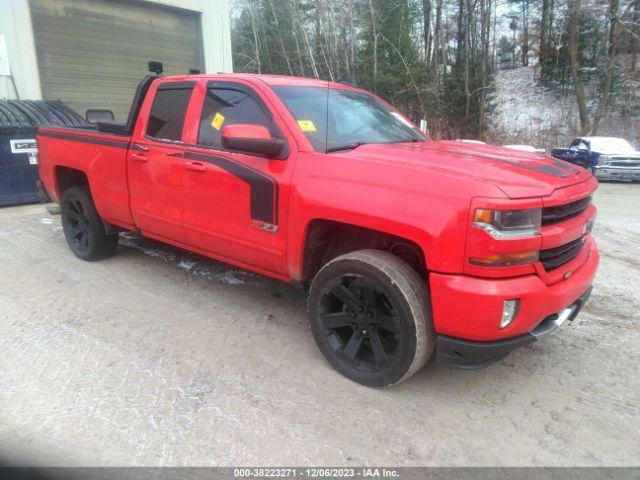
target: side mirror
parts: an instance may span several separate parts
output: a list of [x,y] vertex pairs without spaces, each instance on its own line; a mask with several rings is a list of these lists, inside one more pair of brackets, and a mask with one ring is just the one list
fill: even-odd
[[224,148],[251,154],[262,155],[271,158],[276,157],[282,152],[284,144],[284,140],[272,137],[271,133],[265,126],[253,124],[233,124],[225,126],[221,133],[221,142]]
[[90,109],[86,111],[85,116],[86,119],[89,123],[96,124],[99,122],[113,122],[115,118],[114,114],[111,110],[105,109]]

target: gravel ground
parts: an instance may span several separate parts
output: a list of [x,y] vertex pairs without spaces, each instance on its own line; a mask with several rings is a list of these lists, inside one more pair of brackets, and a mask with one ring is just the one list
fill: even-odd
[[639,464],[640,426],[640,330],[638,312],[640,308],[640,185],[602,184],[596,199],[600,211],[595,230],[602,253],[602,266],[592,296],[578,322],[482,371],[451,370],[431,364],[405,383],[388,390],[367,389],[343,378],[327,364],[315,346],[305,316],[305,293],[282,284],[131,235],[123,236],[120,251],[114,258],[94,263],[79,262],[67,248],[58,217],[50,217],[42,205],[0,209],[0,458],[43,465],[311,465],[602,466]]

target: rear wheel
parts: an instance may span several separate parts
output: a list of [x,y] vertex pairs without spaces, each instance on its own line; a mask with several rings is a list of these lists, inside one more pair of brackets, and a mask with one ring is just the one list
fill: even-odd
[[428,290],[416,271],[399,258],[387,252],[375,250],[362,250],[343,255],[326,264],[319,272],[313,281],[309,297],[308,313],[314,337],[320,349],[330,363],[345,376],[359,383],[374,387],[386,387],[400,382],[410,377],[426,363],[433,352],[435,341]]
[[77,257],[89,261],[105,258],[114,254],[118,243],[118,234],[107,235],[102,221],[95,207],[88,187],[84,186],[68,188],[64,193],[61,206],[61,215],[64,234],[69,247]]

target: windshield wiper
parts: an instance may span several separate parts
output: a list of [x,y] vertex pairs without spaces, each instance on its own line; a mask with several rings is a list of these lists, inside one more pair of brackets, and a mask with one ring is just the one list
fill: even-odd
[[386,142],[390,144],[401,143],[414,143],[426,141],[423,138],[423,140],[415,138],[409,138],[411,139],[395,140],[397,141]]
[[365,144],[365,142],[356,142],[356,143],[338,146],[332,147],[326,149],[326,153],[330,153],[339,151],[350,150],[354,149],[360,146]]
[[[356,143],[343,145],[332,147],[326,149],[326,153],[330,153],[340,151],[348,150],[352,150],[360,146],[369,143],[367,142],[354,142]],[[388,142],[384,142],[380,144],[406,143],[421,142],[425,140],[416,139],[415,137],[410,139],[406,139]]]

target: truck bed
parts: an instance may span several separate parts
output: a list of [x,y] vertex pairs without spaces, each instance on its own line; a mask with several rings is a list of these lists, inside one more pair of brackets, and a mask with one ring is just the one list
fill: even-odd
[[66,128],[40,128],[37,134],[40,164],[40,177],[46,192],[54,201],[60,202],[60,186],[56,184],[55,169],[66,168],[77,170],[79,175],[85,175],[92,190],[92,194],[97,210],[105,221],[127,228],[134,227],[129,207],[129,194],[127,182],[127,154],[130,143],[130,136],[101,132],[97,130]]

